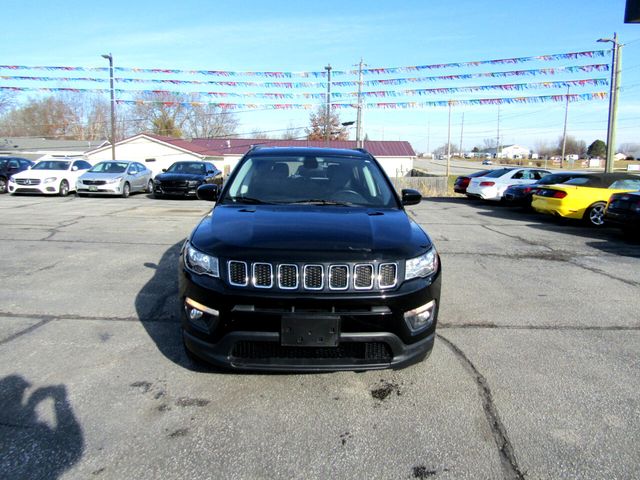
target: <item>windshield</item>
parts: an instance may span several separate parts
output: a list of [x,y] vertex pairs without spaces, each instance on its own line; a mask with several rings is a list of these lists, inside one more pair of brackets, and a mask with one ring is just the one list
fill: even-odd
[[90,169],[89,172],[96,173],[124,173],[128,167],[128,163],[124,162],[100,162]]
[[494,178],[498,178],[502,176],[512,170],[513,169],[505,168],[499,168],[501,169],[496,169],[485,175],[483,176],[485,177]]
[[300,204],[309,203],[323,205],[357,205],[373,207],[398,207],[394,195],[382,172],[374,161],[359,157],[337,156],[333,157],[299,156],[259,156],[246,158],[236,171],[231,180],[226,194],[219,203],[239,203]]
[[205,165],[201,163],[195,162],[179,162],[171,165],[166,172],[175,173],[195,174],[197,175],[201,174],[205,174]]
[[68,170],[70,166],[71,162],[67,161],[39,161],[36,165],[32,167],[32,170]]

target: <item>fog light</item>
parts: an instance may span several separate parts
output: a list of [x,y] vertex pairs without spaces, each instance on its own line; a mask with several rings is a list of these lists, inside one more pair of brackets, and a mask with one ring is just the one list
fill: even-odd
[[184,305],[185,311],[189,320],[192,325],[202,331],[209,332],[215,327],[219,317],[219,311],[205,306],[188,297],[186,297]]
[[428,303],[409,311],[405,312],[404,318],[413,335],[428,328],[433,322],[433,318],[435,317],[436,301],[433,300]]

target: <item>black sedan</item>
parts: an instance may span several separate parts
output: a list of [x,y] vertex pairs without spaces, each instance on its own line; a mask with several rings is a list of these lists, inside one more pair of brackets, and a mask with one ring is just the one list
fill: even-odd
[[211,162],[191,161],[181,161],[173,164],[161,174],[157,175],[154,180],[153,194],[157,198],[161,198],[165,196],[196,197],[196,191],[199,186],[204,184],[213,183],[221,184],[221,172]]
[[539,186],[546,185],[561,184],[573,178],[588,176],[589,172],[559,172],[557,173],[552,173],[545,176],[533,184],[523,185],[512,185],[508,187],[503,196],[504,200],[507,204],[522,206],[526,208],[531,208],[532,194]]
[[635,192],[619,193],[611,195],[604,214],[604,219],[607,224],[621,228],[626,234],[633,235],[640,235],[640,191]]
[[8,180],[11,175],[15,174],[28,169],[36,163],[33,161],[17,157],[0,157],[0,194],[6,193]]
[[480,177],[484,176],[492,170],[482,170],[477,172],[466,175],[458,176],[454,183],[454,192],[458,193],[465,194],[471,178]]

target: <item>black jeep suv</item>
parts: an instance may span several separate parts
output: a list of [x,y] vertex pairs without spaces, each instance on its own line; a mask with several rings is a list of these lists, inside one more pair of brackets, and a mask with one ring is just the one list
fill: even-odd
[[223,188],[212,184],[198,187],[199,198],[217,202],[210,215],[202,220],[185,243],[180,254],[179,279],[183,337],[188,354],[219,366],[251,370],[294,370],[303,371],[358,370],[402,367],[426,358],[433,348],[441,288],[441,262],[430,237],[405,213],[404,206],[420,203],[421,197],[416,190],[403,190],[400,198],[375,158],[363,150],[268,147],[252,149],[241,159]]

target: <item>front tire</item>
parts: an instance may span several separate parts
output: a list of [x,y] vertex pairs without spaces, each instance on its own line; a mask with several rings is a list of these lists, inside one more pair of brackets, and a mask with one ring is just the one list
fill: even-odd
[[0,194],[3,194],[7,192],[7,179],[3,177],[0,177]]
[[62,180],[59,187],[59,196],[64,197],[68,195],[69,193],[69,185],[67,181],[66,180]]
[[583,219],[589,226],[596,227],[600,227],[604,225],[604,212],[606,208],[606,203],[602,202],[596,202],[587,209],[583,218]]
[[149,194],[153,193],[153,191],[154,185],[152,180],[149,180],[148,185],[147,183],[146,193],[150,193]]
[[122,198],[126,198],[129,197],[130,193],[130,184],[127,182],[126,181],[123,187],[122,194],[121,193]]

